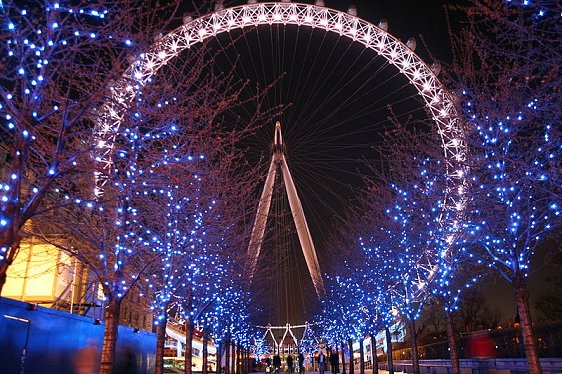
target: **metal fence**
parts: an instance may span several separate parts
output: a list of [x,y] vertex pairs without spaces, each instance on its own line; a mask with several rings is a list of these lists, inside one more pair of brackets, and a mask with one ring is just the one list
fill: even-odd
[[[87,350],[95,356],[101,349],[104,327],[99,320],[55,310],[0,297],[0,373],[5,374],[62,373],[66,374],[77,372],[77,361]],[[156,337],[154,333],[136,330],[129,327],[119,326],[116,355],[116,372],[126,372],[118,369],[127,367],[127,373],[134,374],[153,373],[156,342]]]
[[[513,328],[503,328],[505,329],[491,330],[483,332],[479,332],[480,335],[484,334],[491,339],[494,344],[494,350],[490,357],[503,358],[525,358],[525,354],[520,330]],[[562,321],[556,321],[535,326],[535,332],[540,358],[556,358],[562,357]],[[419,351],[420,359],[449,359],[449,350],[448,343],[445,341],[430,344],[418,347]],[[469,348],[470,342],[473,336],[468,335],[458,338],[457,342],[459,355],[461,359],[467,359],[473,357]],[[404,360],[411,359],[411,348],[393,350],[393,358],[399,360]]]

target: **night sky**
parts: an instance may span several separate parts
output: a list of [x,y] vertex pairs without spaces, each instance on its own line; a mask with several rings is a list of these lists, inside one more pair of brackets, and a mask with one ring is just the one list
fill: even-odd
[[[279,105],[284,106],[283,114],[276,117],[282,124],[288,162],[308,220],[322,268],[326,269],[332,258],[332,239],[337,226],[345,225],[345,211],[358,206],[355,195],[364,185],[360,175],[370,173],[362,160],[378,161],[372,147],[381,143],[381,134],[393,127],[389,120],[390,110],[405,123],[414,120],[427,120],[427,115],[418,98],[417,92],[401,74],[373,51],[336,34],[306,27],[263,25],[255,29],[220,35],[214,41],[216,48],[227,47],[217,63],[219,71],[226,71],[236,64],[236,74],[263,87],[277,80],[265,103],[266,110]],[[254,291],[265,311],[264,321],[276,324],[300,323],[314,312],[314,293],[300,249],[293,234],[291,247],[285,255],[265,244],[258,271],[267,276],[265,281],[260,283],[260,289]],[[415,36],[419,44],[416,51],[426,63],[431,64],[430,54],[424,48],[420,35],[424,38],[434,56],[446,60],[450,58],[443,6],[442,1],[393,1],[381,2],[364,0],[352,3],[356,5],[358,16],[376,25],[383,19],[387,20],[391,34],[403,41]],[[265,176],[270,158],[273,133],[273,122],[267,125],[245,144],[250,162],[260,163]],[[351,3],[341,1],[325,1],[326,6],[345,11]],[[247,108],[247,113],[240,111],[232,113],[233,117],[249,115],[253,108]],[[286,265],[274,266],[275,259],[282,260]]]
[[[308,220],[322,269],[327,269],[332,257],[332,241],[337,227],[345,224],[345,211],[358,206],[354,195],[364,185],[360,175],[370,173],[362,160],[376,161],[372,147],[380,143],[382,133],[391,128],[389,107],[403,122],[428,119],[415,90],[397,70],[374,52],[336,34],[306,27],[264,25],[252,30],[233,32],[216,37],[210,47],[226,49],[215,64],[218,71],[226,71],[235,65],[238,77],[263,87],[277,81],[264,103],[267,110],[282,105],[284,113],[274,119],[281,121],[288,162]],[[263,280],[254,292],[263,311],[260,322],[278,324],[301,323],[315,311],[314,293],[296,235],[289,233],[295,229],[285,222],[288,211],[275,213],[283,222],[276,225],[286,228],[283,241],[290,245],[282,251],[274,246],[280,234],[275,232],[275,223],[269,223],[269,241],[264,244],[258,271]],[[428,64],[432,62],[420,39],[421,34],[434,55],[440,59],[448,59],[448,40],[442,1],[356,1],[358,16],[376,25],[382,18],[387,20],[390,34],[404,41],[413,36],[418,40],[417,52]],[[265,177],[271,153],[273,123],[268,124],[244,145],[250,162],[261,165]],[[339,1],[326,1],[326,6],[346,11],[350,3]],[[254,109],[250,107],[245,111],[231,113],[233,119],[250,115]],[[255,196],[261,192],[258,184]]]
[[[250,162],[261,166],[265,177],[271,154],[275,119],[281,121],[289,165],[311,229],[321,266],[325,269],[331,256],[331,243],[336,227],[345,225],[345,210],[359,206],[354,195],[364,185],[360,175],[370,173],[362,160],[378,161],[372,147],[381,144],[381,134],[393,127],[388,119],[391,109],[402,122],[427,120],[427,116],[415,90],[397,70],[374,52],[335,34],[305,27],[270,25],[263,25],[254,30],[235,31],[217,36],[210,44],[210,48],[225,48],[214,67],[219,71],[227,71],[235,65],[237,77],[263,87],[277,81],[263,104],[267,110],[283,105],[284,111],[244,144]],[[431,64],[431,56],[447,62],[451,57],[444,5],[461,5],[467,1],[406,0],[384,1],[363,0],[351,2],[325,0],[326,6],[346,11],[350,3],[356,5],[359,17],[376,25],[383,19],[387,20],[389,33],[403,41],[415,36],[418,45],[416,52],[426,63]],[[283,255],[271,247],[276,239],[271,236],[262,253],[259,271],[264,280],[254,292],[264,313],[262,323],[302,323],[314,310],[314,293],[295,234],[286,234],[292,236],[290,248]],[[509,290],[500,286],[497,291],[492,287],[492,298],[508,319],[515,309]],[[231,119],[248,117],[255,108],[249,107],[243,110],[230,113]],[[454,29],[460,25],[458,14],[454,11],[449,15]],[[261,185],[256,185],[256,197],[261,193]],[[283,259],[284,265],[275,265],[276,259]],[[235,5],[246,2],[231,2],[226,5]],[[288,213],[277,212],[278,217]],[[288,231],[295,230],[284,224]]]

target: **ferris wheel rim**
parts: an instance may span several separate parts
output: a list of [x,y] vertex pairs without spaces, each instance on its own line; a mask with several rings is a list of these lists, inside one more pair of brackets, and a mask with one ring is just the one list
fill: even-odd
[[145,86],[159,69],[182,52],[207,39],[232,30],[276,24],[316,28],[335,33],[359,43],[383,57],[399,71],[415,88],[421,97],[430,116],[437,126],[446,160],[447,176],[455,183],[445,191],[444,211],[454,211],[453,226],[458,226],[466,204],[465,192],[467,183],[464,162],[466,158],[466,147],[461,121],[457,113],[452,96],[439,80],[430,67],[409,47],[384,29],[354,15],[330,8],[313,4],[286,2],[267,2],[241,5],[217,10],[201,17],[190,20],[174,30],[158,39],[150,50],[142,54],[130,66],[119,81],[110,88],[110,100],[101,109],[101,121],[96,124],[96,133],[99,149],[104,149],[105,154],[98,158],[101,162],[110,163],[108,153],[112,152],[112,143],[108,141],[121,124],[123,104],[130,103],[135,96],[135,88]]

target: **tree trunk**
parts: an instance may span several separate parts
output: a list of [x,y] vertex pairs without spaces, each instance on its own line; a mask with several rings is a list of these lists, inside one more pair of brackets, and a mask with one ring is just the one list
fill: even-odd
[[5,285],[7,277],[7,271],[9,267],[10,263],[9,263],[5,260],[0,263],[0,295],[2,294],[2,290],[4,285]]
[[254,362],[255,361],[251,360],[250,353],[250,348],[246,349],[246,364],[247,362],[246,369],[246,374],[250,373],[251,370],[253,373],[254,366]]
[[203,338],[202,359],[202,374],[208,374],[208,339],[207,329],[203,329]]
[[230,343],[230,339],[227,339],[225,343],[225,374],[230,374],[230,348],[231,344]]
[[451,374],[460,374],[460,364],[457,345],[453,322],[452,318],[452,314],[449,310],[445,311],[446,321],[446,329],[448,344],[450,352],[450,356],[451,364],[452,369]]
[[349,365],[349,374],[354,374],[354,368],[353,349],[353,341],[352,339],[348,339],[348,343],[350,356]]
[[231,362],[230,360],[231,366],[230,373],[232,374],[236,374],[236,345],[232,340],[231,343],[232,344],[231,351]]
[[246,351],[244,348],[240,347],[240,374],[246,374]]
[[105,313],[105,325],[103,343],[101,357],[100,374],[112,374],[114,367],[117,336],[121,303],[121,299],[117,300],[113,300],[106,304]]
[[[0,247],[6,247],[7,249],[3,255],[6,257],[0,262],[0,295],[2,294],[3,286],[5,285],[7,278],[7,273],[8,269],[12,264],[16,257],[19,250],[21,240],[19,234],[19,229],[15,232],[11,232],[11,238],[7,239],[3,237]],[[12,231],[15,231],[16,225]]]
[[417,341],[417,339],[415,327],[415,321],[412,317],[408,322],[409,322],[409,326],[411,341],[412,363],[413,369],[413,373],[416,374],[420,374],[419,359]]
[[216,346],[216,374],[222,374],[222,362],[223,346],[222,341],[218,341],[217,345]]
[[390,331],[388,327],[385,327],[386,340],[387,344],[388,368],[389,374],[394,374],[393,361],[392,343],[391,339],[391,335]]
[[[344,374],[346,373],[345,358],[345,342],[342,342],[341,344],[341,348],[342,370],[342,374]],[[337,351],[337,346],[336,349]]]
[[359,366],[360,374],[365,374],[364,354],[364,348],[363,344],[364,340],[365,339],[361,338],[359,340],[359,361],[360,359]]
[[371,338],[371,348],[372,368],[372,374],[379,374],[378,367],[377,347],[376,342],[376,334],[372,333],[370,334]]
[[237,346],[236,353],[236,361],[235,366],[236,370],[236,374],[241,374],[242,364],[242,357],[241,346]]
[[520,320],[521,333],[530,374],[541,374],[542,370],[539,358],[529,305],[528,293],[525,280],[522,273],[518,272],[515,276],[513,284],[515,289],[517,308]]
[[184,374],[192,374],[192,367],[193,345],[193,337],[194,329],[193,322],[186,318],[186,334],[185,357],[185,363]]
[[167,318],[157,324],[156,329],[156,338],[157,336],[156,344],[155,367],[155,374],[163,374],[164,370],[164,349],[166,336],[166,332]]

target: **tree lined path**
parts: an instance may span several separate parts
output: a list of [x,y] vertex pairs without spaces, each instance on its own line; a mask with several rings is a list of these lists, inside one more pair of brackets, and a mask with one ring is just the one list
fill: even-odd
[[[205,1],[189,6],[180,1],[21,1],[0,0],[0,280],[0,293],[25,244],[33,240],[47,244],[83,266],[104,307],[104,332],[99,373],[115,373],[119,324],[123,322],[126,302],[141,299],[157,333],[156,373],[162,373],[168,323],[179,325],[185,334],[185,373],[192,373],[193,334],[212,340],[219,352],[239,359],[218,367],[219,374],[243,374],[249,359],[287,349],[311,355],[320,347],[334,347],[343,372],[364,374],[363,345],[359,350],[360,366],[350,362],[344,351],[354,351],[353,342],[384,333],[384,352],[392,352],[393,343],[409,344],[412,373],[423,371],[419,342],[432,324],[434,338],[446,339],[452,374],[462,373],[461,334],[498,328],[482,318],[469,328],[458,321],[485,278],[500,277],[512,287],[515,298],[514,345],[522,342],[525,370],[533,374],[543,373],[539,352],[551,343],[539,336],[528,286],[537,250],[549,245],[548,260],[561,254],[558,242],[562,223],[561,137],[560,6],[556,2],[475,0],[463,7],[449,7],[451,18],[459,23],[450,27],[452,61],[423,61],[415,38],[401,40],[389,32],[386,20],[376,23],[359,18],[355,6],[341,11],[321,0],[310,4],[283,2],[225,6],[224,1]],[[308,321],[302,336],[267,336],[261,328],[275,318],[288,325]],[[298,258],[290,248],[293,236],[303,245]],[[265,147],[256,151],[259,137],[272,131]],[[374,356],[370,373],[384,373]],[[273,194],[280,180],[287,194]],[[307,223],[310,216],[326,226]],[[298,270],[306,262],[308,274]],[[431,314],[437,321],[422,320]]]

